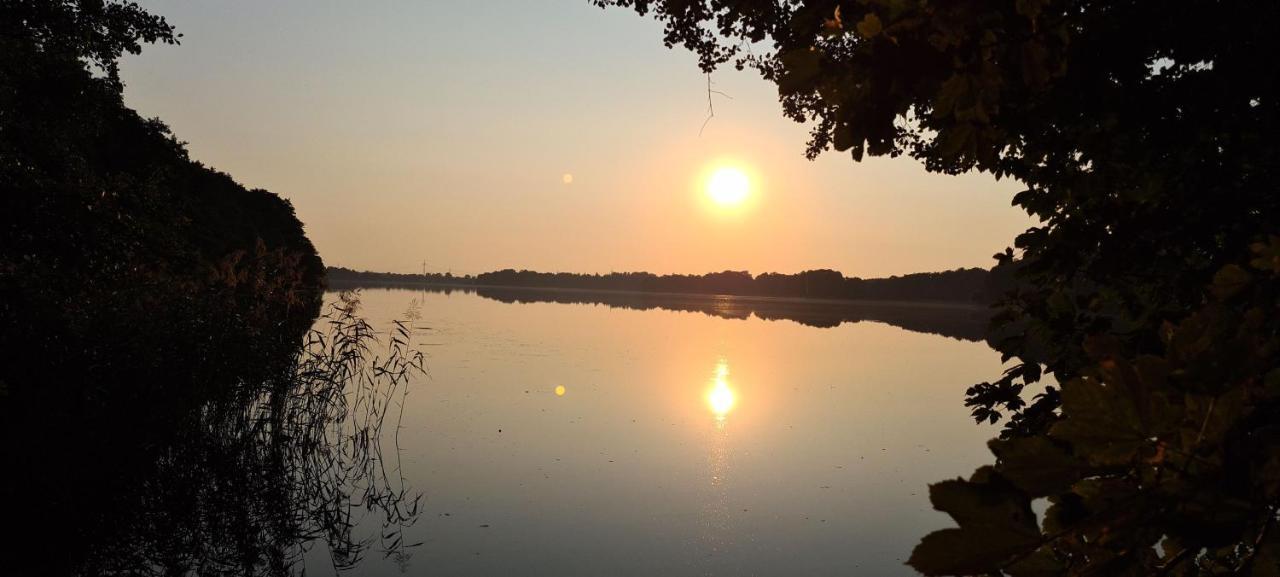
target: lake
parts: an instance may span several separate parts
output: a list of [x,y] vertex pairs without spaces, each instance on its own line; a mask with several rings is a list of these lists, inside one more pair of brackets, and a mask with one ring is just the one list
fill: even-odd
[[[912,575],[904,562],[922,535],[952,523],[928,505],[927,483],[966,475],[992,459],[984,445],[997,428],[975,425],[963,404],[965,387],[999,375],[1000,356],[980,341],[982,310],[938,305],[781,302],[724,297],[689,297],[508,290],[442,292],[377,288],[361,290],[362,312],[375,326],[387,328],[392,319],[409,320],[415,346],[426,353],[429,374],[411,381],[399,429],[400,468],[407,485],[423,495],[421,518],[405,532],[405,542],[423,542],[406,558],[384,558],[372,551],[358,574],[516,575]],[[308,572],[329,573],[321,551],[307,557]]]

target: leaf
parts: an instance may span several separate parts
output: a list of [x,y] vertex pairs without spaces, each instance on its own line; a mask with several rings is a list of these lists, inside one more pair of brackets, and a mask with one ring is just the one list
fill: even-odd
[[1048,548],[1042,548],[1009,566],[1004,570],[1012,577],[1056,577],[1064,574],[1065,568],[1062,562],[1058,560]]
[[1253,268],[1260,270],[1269,271],[1273,273],[1280,273],[1280,236],[1270,235],[1266,243],[1260,242],[1251,245],[1251,249],[1255,257],[1251,259],[1250,264]]
[[941,157],[948,158],[953,158],[967,147],[973,136],[974,128],[972,124],[966,123],[959,123],[941,133],[941,144],[938,152]]
[[1021,72],[1024,83],[1029,86],[1042,86],[1047,83],[1050,77],[1050,71],[1047,64],[1048,56],[1045,46],[1037,40],[1032,40],[1023,43],[1021,47]]
[[943,82],[935,99],[932,112],[933,118],[943,118],[953,113],[958,103],[967,98],[971,89],[971,82],[967,75],[956,73]]
[[824,79],[817,89],[819,95],[827,105],[835,107],[842,104],[845,97],[843,83],[838,79],[829,77]]
[[1095,465],[1125,464],[1132,460],[1149,436],[1143,429],[1138,407],[1129,393],[1121,383],[1104,383],[1091,377],[1083,377],[1066,382],[1061,390],[1063,419],[1050,429],[1050,436],[1070,443],[1076,453]]
[[1210,291],[1220,300],[1226,300],[1237,294],[1247,286],[1251,280],[1251,275],[1240,266],[1233,264],[1229,264],[1220,269],[1214,276]]
[[1052,292],[1046,301],[1049,311],[1053,316],[1058,317],[1075,313],[1075,307],[1066,289],[1060,289]]
[[1050,505],[1044,513],[1043,529],[1046,534],[1057,534],[1065,531],[1088,518],[1089,511],[1085,508],[1083,498],[1079,495],[1072,493],[1066,493],[1061,495],[1049,497]]
[[996,467],[1000,474],[1020,489],[1034,497],[1054,495],[1067,491],[1073,483],[1087,472],[1087,465],[1045,437],[1017,437],[1009,439],[993,439],[988,446],[998,459]]
[[948,513],[961,527],[934,532],[925,537],[913,552],[908,564],[927,575],[966,574],[993,572],[1010,559],[1039,546],[1041,537],[1027,495],[1019,491],[990,467],[984,467],[977,470],[968,482],[959,478],[930,485],[930,499],[935,509]]
[[955,479],[930,485],[930,500],[936,510],[948,513],[958,523],[963,526],[981,525],[1018,527],[1030,533],[1039,533],[1029,506],[1029,498],[1014,487],[992,467],[984,466],[975,471],[969,480]]
[[1265,390],[1268,395],[1274,397],[1280,397],[1280,368],[1276,369],[1273,369],[1266,374],[1263,381]]
[[853,160],[857,162],[861,162],[863,158],[864,154],[864,147],[863,143],[859,142],[850,149],[850,153]]
[[880,34],[883,29],[882,23],[878,16],[873,12],[869,12],[864,17],[856,26],[856,30],[865,38],[870,39]]
[[792,50],[784,53],[779,57],[784,69],[778,81],[779,91],[782,95],[797,92],[808,84],[820,74],[821,53],[812,47]]
[[1052,533],[1070,532],[1080,535],[1091,534],[1095,544],[1106,546],[1111,543],[1131,543],[1135,538],[1142,539],[1142,533],[1134,533],[1134,514],[1151,506],[1151,499],[1145,499],[1139,482],[1130,478],[1107,476],[1085,478],[1073,485],[1071,493],[1064,494],[1045,513],[1045,532]]
[[1017,13],[1026,17],[1031,20],[1037,19],[1046,1],[1047,0],[1016,0],[1015,5]]
[[1012,558],[1038,545],[1039,541],[1022,533],[999,530],[981,529],[950,528],[933,532],[923,538],[906,563],[924,575],[968,575],[992,573]]
[[855,143],[852,128],[847,124],[842,124],[837,125],[834,131],[833,146],[838,151],[845,151],[852,147]]
[[1185,431],[1184,447],[1188,448],[1218,443],[1238,422],[1243,417],[1245,392],[1243,388],[1236,387],[1215,397],[1189,394],[1185,395],[1186,417],[1192,427]]

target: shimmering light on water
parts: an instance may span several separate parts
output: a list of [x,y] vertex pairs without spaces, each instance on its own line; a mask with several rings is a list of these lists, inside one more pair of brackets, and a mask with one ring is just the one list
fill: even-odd
[[[368,289],[361,296],[370,322],[383,329],[418,301],[413,345],[426,352],[429,375],[411,382],[400,429],[387,425],[384,434],[398,436],[406,488],[423,493],[422,517],[405,531],[405,542],[423,542],[406,561],[371,556],[353,573],[373,577],[430,574],[466,577],[496,575],[563,576],[912,575],[904,563],[920,536],[954,522],[929,508],[927,484],[964,475],[992,460],[984,444],[998,429],[975,426],[963,404],[965,387],[1001,373],[1000,356],[982,344],[872,322],[809,326],[788,320],[764,320],[735,298],[707,299],[710,314],[543,302],[498,302],[474,294]],[[930,309],[922,307],[910,326],[929,331]],[[376,539],[382,527],[373,524],[358,531]],[[332,572],[320,557],[308,572]],[[801,310],[814,319],[816,303]]]
[[728,381],[728,365],[723,359],[717,365],[711,387],[707,394],[707,402],[718,421],[723,423],[728,413],[732,410],[737,398]]

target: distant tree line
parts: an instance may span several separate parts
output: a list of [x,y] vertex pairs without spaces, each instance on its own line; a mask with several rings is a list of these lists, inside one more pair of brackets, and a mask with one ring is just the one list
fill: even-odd
[[326,276],[329,284],[355,285],[368,284],[391,285],[410,284],[416,284],[476,286],[476,277],[472,275],[454,275],[447,273],[412,274],[368,271],[357,271],[349,268],[328,266],[326,270]]
[[705,294],[848,300],[887,300],[989,302],[1001,292],[999,280],[989,271],[973,268],[870,279],[846,277],[840,272],[826,269],[806,271],[794,274],[765,273],[754,276],[746,271],[727,271],[696,275],[658,275],[646,272],[618,272],[603,274],[554,273],[508,269],[474,275],[455,276],[451,274],[408,274],[361,272],[339,267],[331,267],[327,269],[330,285],[391,284],[421,284],[568,289],[654,293]]

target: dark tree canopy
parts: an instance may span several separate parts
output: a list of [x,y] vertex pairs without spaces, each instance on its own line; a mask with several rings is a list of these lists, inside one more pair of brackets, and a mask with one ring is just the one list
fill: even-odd
[[[304,336],[319,311],[323,266],[289,203],[269,191],[249,189],[193,160],[159,120],[147,120],[123,104],[117,59],[148,43],[176,41],[171,26],[130,2],[96,0],[0,0],[0,350],[5,351],[0,373],[0,461],[7,465],[0,496],[26,526],[0,548],[13,574],[160,574],[154,563],[172,562],[169,574],[185,574],[183,558],[117,558],[102,547],[141,552],[193,538],[186,530],[227,535],[199,510],[169,526],[138,499],[238,498],[247,494],[206,490],[220,483],[270,481],[272,490],[251,491],[242,513],[266,504],[284,505],[279,481],[287,481],[276,447],[248,446],[268,437],[257,424],[236,429],[243,437],[217,437],[231,418],[252,413],[252,401],[287,387]],[[266,564],[271,548],[239,549],[241,567]],[[241,516],[234,528],[288,527],[277,518],[250,520]],[[199,472],[226,472],[230,479],[187,482]],[[171,470],[176,478],[135,478],[133,473]],[[150,521],[160,534],[132,541]],[[233,550],[237,542],[209,537],[206,541]],[[241,541],[258,545],[256,534]]]
[[[357,433],[376,424],[352,421],[347,395],[378,397],[372,383],[404,376],[406,353],[395,347],[368,362],[372,332],[346,309],[328,324],[332,332],[302,340],[319,312],[323,266],[288,201],[264,190],[248,189],[228,176],[193,161],[161,121],[146,119],[124,105],[117,60],[149,43],[177,41],[170,25],[131,2],[92,0],[0,0],[0,346],[5,359],[0,371],[0,461],[6,465],[0,496],[25,527],[0,545],[7,572],[26,575],[291,574],[306,541],[327,540],[337,566],[356,562],[366,547],[352,536],[350,495],[361,482],[361,509],[382,508],[391,520],[403,521],[402,495],[373,483],[372,464],[382,462],[375,444],[332,438],[345,422]],[[368,399],[354,401],[364,419],[381,412],[366,410]]]
[[[1280,2],[987,0],[596,0],[654,16],[666,24],[666,43],[694,49],[705,71],[727,63],[755,69],[778,87],[784,114],[813,127],[808,156],[833,148],[860,160],[864,155],[911,155],[933,172],[958,173],[975,169],[1025,184],[1013,202],[1041,221],[996,258],[1017,287],[1006,295],[987,338],[1013,364],[999,379],[970,388],[968,403],[979,420],[1008,419],[1004,437],[1018,448],[995,446],[999,462],[972,480],[934,486],[934,504],[953,515],[962,528],[929,536],[911,563],[929,574],[1276,574],[1279,543],[1275,540],[1276,474],[1272,469],[1276,392],[1254,388],[1259,382],[1276,382],[1276,278],[1266,256],[1279,219],[1280,122],[1280,34]],[[1046,468],[1089,463],[1088,467],[1057,471],[1066,484],[1020,484],[1018,468]],[[1108,412],[1114,387],[1134,388],[1138,414]],[[1031,497],[1049,496],[1058,514],[1038,524],[1026,505]],[[1047,372],[1058,382],[1026,405],[1024,390]],[[1115,373],[1119,365],[1168,372],[1168,378]],[[1160,425],[1145,412],[1171,403]],[[1232,434],[1178,436],[1219,426]],[[1225,287],[1250,286],[1238,295]]]
[[[163,17],[146,12],[134,2],[96,0],[4,0],[1,8],[6,19],[0,25],[5,50],[13,54],[36,52],[45,58],[67,62],[77,60],[105,74],[115,88],[119,88],[118,61],[123,54],[140,54],[143,45],[159,42],[175,44],[179,36]],[[42,62],[35,60],[28,63],[33,68]]]
[[[0,346],[17,353],[0,374],[0,388],[19,396],[41,389],[71,396],[117,388],[144,395],[150,388],[182,390],[183,374],[193,386],[202,363],[231,363],[295,346],[318,311],[323,266],[289,203],[268,191],[247,189],[228,176],[193,161],[160,121],[145,119],[124,105],[116,72],[119,57],[152,42],[175,42],[176,36],[169,24],[132,3],[85,0],[0,0],[0,324]],[[61,362],[65,355],[89,355],[100,359],[85,365]],[[86,365],[102,373],[84,374]]]

